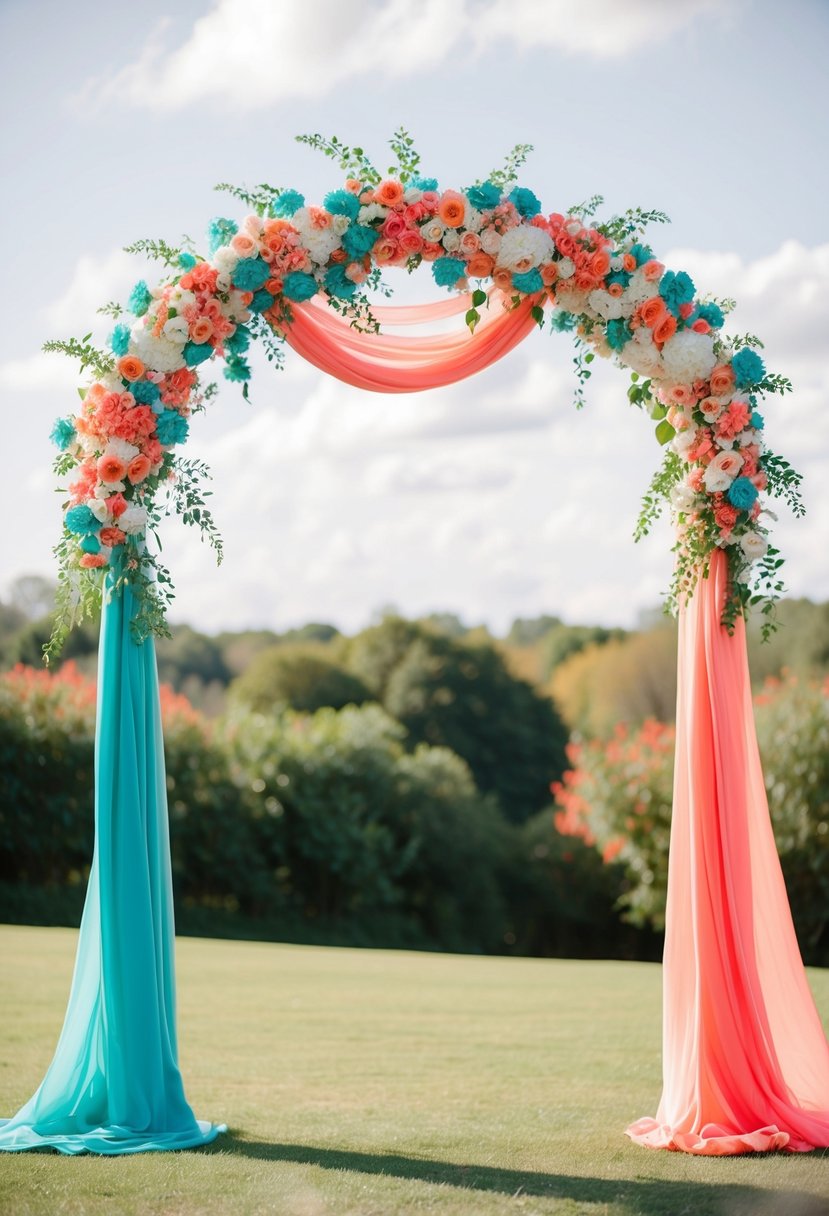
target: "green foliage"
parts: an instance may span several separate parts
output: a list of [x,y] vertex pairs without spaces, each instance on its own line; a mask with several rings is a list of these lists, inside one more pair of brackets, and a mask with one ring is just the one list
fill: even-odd
[[286,706],[303,712],[313,712],[323,707],[341,708],[349,704],[361,704],[371,699],[371,694],[362,680],[342,666],[320,648],[281,643],[259,654],[255,663],[232,684],[231,695],[234,701],[257,713],[268,714]]
[[81,373],[90,368],[97,377],[105,376],[114,370],[115,362],[112,354],[104,351],[93,345],[91,332],[80,339],[71,338],[66,340],[50,340],[44,343],[42,348],[45,353],[60,353],[79,361]]
[[507,154],[502,165],[493,169],[488,175],[486,179],[504,192],[518,179],[519,171],[534,148],[532,144],[516,144]]
[[296,141],[322,153],[326,157],[335,161],[347,176],[355,178],[367,185],[374,186],[380,183],[382,175],[375,167],[362,148],[347,146],[335,136],[328,138],[318,134],[303,134],[295,137]]
[[413,138],[404,128],[400,126],[389,141],[389,145],[396,158],[396,164],[390,167],[388,171],[389,175],[398,177],[404,183],[408,182],[412,177],[416,175],[420,165],[421,159],[420,153],[416,150]]
[[179,260],[183,247],[174,247],[162,239],[142,238],[124,247],[124,251],[133,255],[145,257],[162,262],[166,267],[179,269],[180,265]]
[[683,473],[682,458],[672,450],[666,450],[660,466],[654,474],[642,499],[640,511],[634,532],[634,540],[638,542],[649,534],[654,524],[660,517],[670,497],[671,490],[681,480]]
[[250,188],[225,182],[215,185],[214,190],[228,193],[262,217],[270,215],[272,203],[283,193],[283,188],[272,186],[266,183],[262,183]]
[[614,245],[621,246],[642,236],[651,224],[670,224],[670,218],[666,213],[660,210],[631,207],[621,214],[612,216],[609,220],[596,225],[596,229],[611,240]]
[[205,500],[212,495],[212,491],[203,489],[204,481],[212,479],[209,467],[204,461],[176,457],[173,462],[174,478],[169,485],[169,504],[167,510],[168,515],[173,511],[180,516],[184,525],[195,526],[200,532],[202,541],[206,541],[215,552],[217,565],[221,564],[223,557],[223,545],[221,536]]

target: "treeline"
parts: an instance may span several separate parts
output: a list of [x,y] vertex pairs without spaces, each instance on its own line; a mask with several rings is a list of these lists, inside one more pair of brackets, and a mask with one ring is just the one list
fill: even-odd
[[[414,944],[445,949],[653,957],[658,955],[669,825],[676,648],[675,625],[656,612],[636,631],[567,624],[552,616],[518,620],[501,640],[446,613],[412,622],[393,615],[349,638],[323,623],[280,634],[263,630],[208,636],[182,625],[157,646],[161,679],[189,700],[166,695],[166,740],[176,892],[181,928],[324,941]],[[24,663],[29,669],[0,678],[0,916],[22,920],[77,916],[91,847],[93,706],[90,699],[79,718],[71,706],[89,693],[96,666],[97,628],[76,631],[66,651],[74,666],[57,675],[35,674],[48,631],[51,588],[43,579],[22,579],[0,610],[0,668]],[[787,730],[763,739],[775,826],[788,880],[810,896],[793,900],[805,953],[816,959],[827,953],[829,819],[819,678],[829,670],[829,605],[790,599],[779,606],[780,630],[766,646],[750,626],[750,661],[758,689],[778,677]],[[650,757],[641,773],[621,743],[628,738],[632,755]]]

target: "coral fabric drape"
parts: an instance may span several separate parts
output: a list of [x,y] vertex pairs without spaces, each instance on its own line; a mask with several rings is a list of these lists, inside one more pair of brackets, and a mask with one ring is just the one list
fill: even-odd
[[135,601],[128,587],[104,604],[101,630],[95,760],[95,846],[67,1012],[55,1055],[37,1092],[11,1120],[0,1120],[0,1151],[52,1148],[69,1155],[87,1152],[110,1155],[194,1147],[211,1142],[224,1127],[196,1120],[186,1099],[177,1059],[175,998],[173,903],[165,772],[155,653],[152,639],[137,645],[129,629]]
[[[287,342],[303,357],[318,368],[355,387],[381,392],[414,392],[452,384],[487,368],[517,346],[537,326],[531,311],[544,297],[526,297],[516,308],[502,308],[503,297],[495,292],[473,336],[465,329],[426,337],[360,333],[328,308],[313,301],[292,306],[293,322],[285,329]],[[458,311],[457,300],[430,305],[378,309],[378,319],[388,324],[420,324],[442,319]]]
[[628,1129],[628,1136],[642,1145],[715,1155],[783,1148],[798,1150],[829,1146],[829,1049],[803,969],[771,826],[755,731],[742,619],[731,637],[719,623],[728,574],[725,554],[714,553],[709,578],[701,581],[680,615],[676,758],[663,981],[663,1092],[656,1118],[642,1118]]

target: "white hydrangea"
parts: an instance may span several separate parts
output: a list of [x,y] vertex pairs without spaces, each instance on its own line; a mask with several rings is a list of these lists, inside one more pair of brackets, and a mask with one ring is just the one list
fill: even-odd
[[93,515],[99,523],[103,523],[107,522],[109,515],[109,510],[105,501],[105,498],[110,496],[113,488],[109,485],[105,487],[101,486],[96,487],[96,496],[87,500],[86,504]]
[[624,298],[635,305],[639,305],[658,293],[658,285],[646,278],[642,269],[638,268],[632,275],[624,292]]
[[620,319],[623,315],[623,305],[620,297],[615,297],[603,290],[595,290],[588,295],[588,303],[593,312],[605,320]]
[[575,263],[570,257],[564,257],[557,263],[559,280],[565,280],[571,278],[575,272]]
[[620,357],[622,363],[642,375],[648,377],[661,376],[663,371],[661,355],[652,341],[650,330],[645,327],[641,327],[634,332],[634,339],[626,344]]
[[672,488],[670,496],[672,506],[675,511],[684,513],[690,510],[694,505],[697,499],[697,495],[691,487],[684,483],[678,483]]
[[147,522],[147,510],[141,506],[132,504],[127,507],[118,520],[118,525],[127,535],[137,535],[145,531]]
[[168,300],[169,306],[180,312],[196,302],[196,294],[177,285],[172,288]]
[[123,462],[129,464],[139,453],[140,449],[136,446],[121,438],[113,437],[108,440],[105,454],[115,456]]
[[479,232],[483,221],[483,213],[473,207],[471,203],[467,200],[464,221],[464,227],[468,230],[476,233]]
[[322,267],[326,264],[334,250],[341,246],[340,237],[332,227],[321,229],[312,229],[302,233],[302,240],[308,251],[312,260]]
[[212,256],[212,265],[221,273],[232,275],[240,259],[236,251],[229,246],[220,246]]
[[350,226],[350,220],[348,216],[337,214],[332,217],[332,228],[340,238]]
[[171,372],[178,369],[182,366],[182,347],[180,343],[173,342],[164,337],[154,337],[149,329],[139,325],[132,330],[132,338],[136,352],[146,367],[159,372]]
[[554,246],[551,236],[541,228],[523,224],[509,230],[503,235],[498,255],[498,264],[512,270],[522,263],[530,267],[535,267],[552,257]]
[[716,365],[713,339],[710,334],[704,334],[685,328],[664,344],[662,354],[666,375],[671,382],[679,384],[692,384],[695,380],[706,379]]

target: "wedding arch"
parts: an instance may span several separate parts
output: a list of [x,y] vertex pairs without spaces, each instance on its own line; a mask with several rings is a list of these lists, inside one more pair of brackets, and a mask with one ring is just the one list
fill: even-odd
[[[346,179],[316,206],[291,189],[222,187],[251,209],[246,219],[212,221],[207,257],[157,241],[140,241],[130,250],[159,258],[166,270],[158,284],[137,283],[125,310],[108,304],[116,323],[107,352],[85,339],[46,344],[78,358],[86,378],[77,412],[55,423],[56,470],[65,488],[58,623],[46,657],[56,653],[68,629],[103,601],[96,730],[95,849],[67,1014],[54,1059],[33,1099],[0,1127],[0,1150],[50,1146],[64,1152],[118,1153],[197,1146],[213,1139],[223,1126],[196,1120],[184,1096],[176,1045],[172,896],[164,767],[153,636],[162,632],[172,584],[149,537],[172,510],[200,530],[221,555],[221,543],[205,501],[203,464],[179,455],[193,417],[216,393],[201,377],[214,359],[247,393],[249,344],[256,339],[279,365],[287,347],[340,380],[376,392],[411,392],[450,384],[488,368],[539,326],[573,333],[580,382],[596,354],[611,359],[631,375],[628,399],[654,421],[664,459],[645,496],[638,536],[667,505],[677,529],[671,600],[680,617],[677,749],[664,968],[664,1089],[656,1118],[640,1119],[627,1133],[642,1145],[716,1154],[829,1145],[829,1052],[800,959],[772,834],[755,737],[746,660],[744,612],[756,603],[770,629],[781,560],[769,541],[764,495],[779,496],[800,513],[798,474],[765,446],[761,398],[791,388],[787,380],[767,373],[753,337],[727,338],[722,331],[729,304],[699,298],[688,274],[665,268],[644,239],[645,225],[665,217],[636,209],[602,224],[594,219],[600,198],[564,213],[546,213],[534,192],[515,183],[528,146],[516,147],[503,167],[469,188],[445,189],[422,175],[410,137],[400,130],[391,141],[398,168],[382,176],[361,149],[317,136],[299,137],[337,162]],[[424,266],[453,295],[437,305],[375,307],[369,294],[385,268]],[[393,336],[384,330],[463,316],[461,328],[428,336]]]

